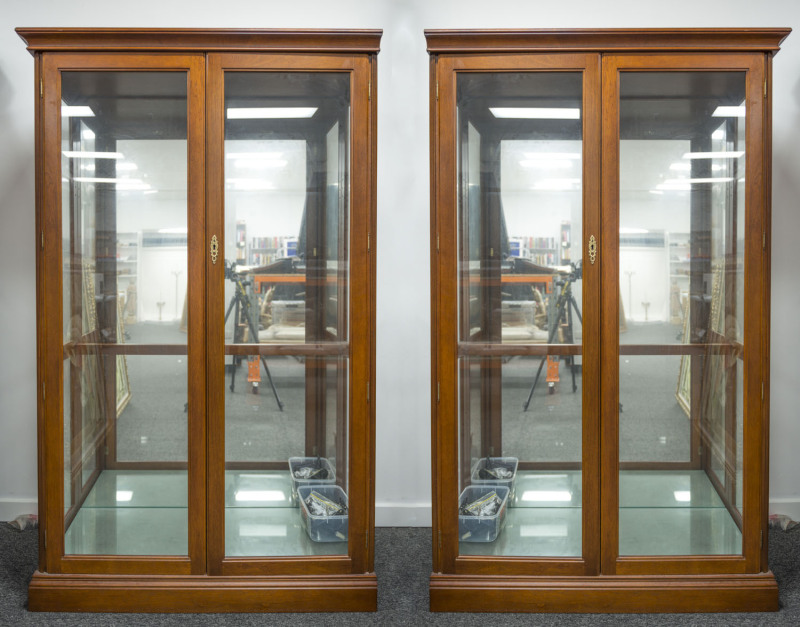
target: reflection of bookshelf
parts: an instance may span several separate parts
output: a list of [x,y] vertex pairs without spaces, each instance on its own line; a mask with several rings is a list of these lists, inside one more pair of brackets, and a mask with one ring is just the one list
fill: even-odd
[[557,265],[559,262],[559,257],[556,237],[514,237],[510,239],[510,255],[528,259],[539,265]]
[[251,239],[251,245],[249,251],[249,265],[263,266],[271,263],[277,259],[288,257],[294,257],[297,253],[297,238],[286,236],[277,236],[273,237],[255,237]]

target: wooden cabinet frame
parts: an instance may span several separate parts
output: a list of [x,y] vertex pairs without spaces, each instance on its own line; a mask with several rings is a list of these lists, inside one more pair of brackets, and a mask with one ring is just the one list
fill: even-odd
[[[23,29],[17,31],[34,57],[36,76],[36,166],[37,332],[40,526],[39,565],[30,586],[30,609],[44,611],[375,611],[377,598],[374,570],[374,450],[375,310],[376,61],[382,31],[333,30]],[[188,397],[188,462],[161,462],[159,468],[189,468],[189,547],[187,556],[64,555],[65,510],[63,482],[63,350],[61,312],[61,238],[60,75],[65,70],[175,71],[187,73],[188,163],[188,273],[190,277],[188,342],[185,346],[99,345],[103,361],[127,354],[187,354],[190,371]],[[262,345],[261,354],[302,354],[313,372],[315,359],[339,355],[347,401],[348,464],[339,470],[349,478],[349,530],[347,554],[341,556],[233,559],[224,557],[224,404],[223,377],[224,347],[224,263],[212,263],[208,245],[213,234],[223,235],[223,72],[228,69],[254,71],[344,72],[350,75],[350,188],[348,225],[349,303],[339,303],[348,316],[347,343],[312,341],[303,345]],[[113,443],[114,417],[108,417],[108,451],[98,454],[101,468],[127,468],[136,463],[117,461]],[[306,422],[319,432],[322,428],[307,412]],[[318,435],[311,433],[305,448],[314,449]],[[312,414],[320,394],[310,391]],[[311,372],[312,387],[319,376]]]
[[[770,160],[771,59],[788,29],[633,29],[621,30],[465,31],[425,31],[430,55],[432,340],[433,568],[430,585],[433,611],[552,611],[567,612],[749,611],[777,609],[777,587],[767,565],[769,297]],[[685,359],[703,359],[690,345],[654,346],[619,345],[619,80],[621,71],[740,71],[746,74],[747,106],[746,219],[746,291],[757,302],[746,316],[743,343],[749,346],[744,363],[745,458],[741,556],[619,557],[618,552],[619,468],[637,468],[634,462],[619,463],[618,368],[620,354],[685,354]],[[544,355],[537,345],[502,345],[495,341],[461,343],[458,316],[458,276],[457,171],[456,79],[459,74],[473,72],[545,72],[558,70],[583,72],[583,259],[589,260],[589,235],[597,235],[598,264],[584,264],[583,426],[583,529],[581,558],[459,556],[456,498],[459,490],[459,356]],[[675,467],[700,468],[707,463],[698,451],[701,434],[692,432],[691,462],[674,462]],[[734,355],[739,348],[718,339],[720,355]],[[483,425],[484,434],[497,441],[499,425]]]

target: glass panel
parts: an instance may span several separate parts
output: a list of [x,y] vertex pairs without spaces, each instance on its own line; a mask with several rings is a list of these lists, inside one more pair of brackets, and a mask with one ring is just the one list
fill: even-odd
[[620,77],[620,199],[619,254],[621,318],[620,347],[620,555],[741,554],[741,514],[735,513],[741,480],[737,476],[743,455],[741,378],[737,378],[736,364],[743,358],[745,107],[745,74],[741,72],[623,72]]
[[348,519],[346,512],[348,485],[348,403],[349,147],[350,81],[347,73],[226,72],[225,77],[225,247],[226,278],[225,361],[226,504],[225,553],[230,556],[347,554]]
[[[459,192],[458,199],[458,324],[461,352],[459,363],[459,550],[462,555],[538,556],[581,556],[582,430],[581,378],[582,312],[580,247],[571,245],[582,238],[582,73],[546,73],[460,74],[457,79]],[[487,344],[501,344],[510,349],[506,357],[482,356]],[[488,498],[498,509],[470,507]]]
[[[163,462],[186,461],[187,441],[186,293],[187,283],[187,81],[186,72],[62,72],[61,142],[64,374],[64,439],[66,552],[88,554],[187,554],[186,470],[173,471],[169,511],[148,512],[148,493],[154,496],[164,493]],[[122,485],[121,475],[112,469],[120,461],[137,462],[137,469],[127,471],[125,482],[135,482],[139,496],[133,503],[124,501],[108,486]],[[143,441],[150,437],[151,449],[143,449]],[[128,344],[137,344],[135,355],[129,353]]]

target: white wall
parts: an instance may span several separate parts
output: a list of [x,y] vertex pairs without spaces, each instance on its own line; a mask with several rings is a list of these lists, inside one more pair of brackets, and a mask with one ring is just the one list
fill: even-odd
[[[428,128],[428,59],[423,28],[800,26],[800,4],[795,0],[729,0],[723,4],[676,0],[667,3],[626,0],[544,2],[532,0],[486,2],[482,0],[308,0],[293,3],[264,0],[197,0],[187,1],[139,0],[134,4],[101,0],[85,0],[81,2],[4,0],[0,20],[0,299],[0,345],[4,353],[0,366],[0,521],[32,509],[36,495],[34,272],[33,62],[12,28],[18,26],[276,27],[384,28],[379,60],[377,419],[377,524],[382,525],[430,525],[430,388]],[[795,154],[800,143],[800,33],[793,34],[775,60],[774,101],[774,136],[771,498],[774,509],[800,517],[800,458],[795,451],[800,441],[800,386],[795,382],[800,371],[800,332],[796,321],[800,307],[800,275],[797,271],[795,234],[800,233],[800,164]]]

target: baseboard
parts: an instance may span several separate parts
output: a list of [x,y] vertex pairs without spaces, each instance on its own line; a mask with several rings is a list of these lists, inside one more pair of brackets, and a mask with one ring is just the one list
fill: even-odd
[[430,527],[432,524],[432,507],[430,502],[399,503],[393,502],[376,502],[375,509],[375,527]]
[[37,514],[38,510],[38,503],[37,499],[12,498],[0,498],[0,521],[7,522],[12,521],[20,515]]
[[795,521],[800,521],[800,500],[796,497],[791,497],[789,498],[770,498],[769,503],[769,514],[783,514]]

